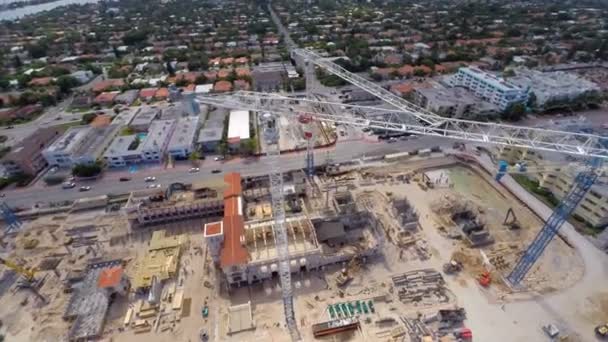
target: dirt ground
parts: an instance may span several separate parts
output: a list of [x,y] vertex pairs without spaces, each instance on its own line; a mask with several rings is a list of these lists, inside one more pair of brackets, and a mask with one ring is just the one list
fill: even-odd
[[[373,213],[384,227],[385,239],[381,255],[369,259],[354,275],[354,279],[344,288],[337,288],[336,277],[344,265],[328,266],[325,270],[293,275],[297,322],[304,341],[313,340],[311,325],[329,320],[328,304],[374,299],[376,312],[362,316],[360,330],[332,337],[328,340],[361,341],[386,340],[386,333],[396,325],[383,326],[376,323],[379,319],[409,317],[435,312],[440,308],[471,304],[471,314],[478,319],[487,303],[508,303],[521,297],[500,283],[500,277],[508,274],[521,250],[534,238],[542,223],[531,211],[493,181],[489,175],[480,175],[465,167],[444,169],[454,186],[424,190],[414,181],[408,183],[394,177],[412,171],[411,163],[364,170],[368,175],[365,179],[357,172],[350,175],[355,186],[351,193],[359,205]],[[58,269],[61,275],[71,269],[84,267],[86,260],[94,253],[103,258],[125,258],[127,274],[132,272],[133,262],[146,251],[153,229],[165,229],[172,234],[188,233],[189,241],[182,254],[177,282],[184,285],[185,315],[170,330],[135,334],[131,328],[121,332],[125,313],[138,297],[131,293],[128,298],[119,298],[111,307],[103,337],[125,342],[196,341],[202,328],[216,341],[283,341],[289,339],[284,327],[280,285],[276,278],[254,286],[228,290],[218,273],[198,250],[203,250],[202,221],[194,220],[156,227],[128,235],[127,223],[122,216],[101,211],[90,211],[85,213],[47,217],[30,223],[12,243],[14,251],[29,264],[35,264],[52,254],[62,255]],[[51,300],[43,307],[32,299],[24,307],[19,303],[28,295],[24,292],[6,293],[0,297],[0,317],[10,341],[59,341],[70,326],[60,318],[69,297],[61,291],[61,281],[51,270],[39,273],[47,279],[40,292]],[[542,294],[571,286],[583,276],[584,268],[581,258],[563,239],[554,239],[524,283],[533,293]],[[443,198],[467,201],[480,210],[484,223],[497,242],[477,250],[467,247],[463,241],[450,239],[438,228],[442,223],[431,209],[433,202]],[[396,298],[390,276],[414,270],[432,268],[438,270],[454,256],[465,263],[464,271],[457,275],[443,275],[448,285],[448,301],[443,303],[404,303]],[[390,210],[392,199],[406,197],[420,216],[418,232],[411,233],[415,243],[399,246],[392,237],[399,225]],[[98,225],[100,246],[90,250],[73,250],[69,257],[62,242],[64,228],[92,223]],[[227,335],[228,306],[251,302],[256,330]],[[490,259],[499,255],[505,266],[493,271],[493,285],[482,290],[475,279],[484,267],[481,250]],[[589,299],[590,315],[608,318],[608,292]],[[502,224],[508,208],[512,208],[521,226],[520,230],[509,230]],[[23,248],[27,239],[38,239],[37,247],[27,250]],[[209,318],[202,318],[201,311],[205,301],[209,307]],[[468,297],[472,292],[478,297]]]

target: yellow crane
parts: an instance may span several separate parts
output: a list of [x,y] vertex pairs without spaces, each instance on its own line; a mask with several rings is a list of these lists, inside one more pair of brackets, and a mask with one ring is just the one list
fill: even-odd
[[11,269],[15,271],[24,277],[26,281],[30,282],[30,283],[35,281],[35,276],[36,270],[33,268],[29,268],[19,265],[18,264],[14,262],[0,257],[0,264],[2,264]]

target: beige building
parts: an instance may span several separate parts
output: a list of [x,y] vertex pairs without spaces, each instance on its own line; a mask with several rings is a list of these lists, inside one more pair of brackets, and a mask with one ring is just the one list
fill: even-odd
[[[559,200],[563,199],[572,187],[578,169],[567,166],[571,165],[566,160],[561,163],[565,166],[561,167],[554,161],[544,161],[543,156],[537,152],[528,150],[503,146],[498,146],[495,151],[495,158],[505,160],[511,164],[525,161],[529,169],[539,168],[539,172],[531,172],[527,175],[532,179],[538,181],[540,187],[548,190]],[[575,210],[574,215],[595,227],[602,227],[608,225],[608,185],[602,179],[598,179]]]

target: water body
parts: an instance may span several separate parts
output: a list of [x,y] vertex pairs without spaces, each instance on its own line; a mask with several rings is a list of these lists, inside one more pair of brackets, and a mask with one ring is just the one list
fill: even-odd
[[15,9],[0,12],[0,20],[14,20],[22,17],[28,15],[34,14],[39,12],[46,11],[53,9],[57,7],[69,5],[74,4],[80,4],[95,3],[101,0],[59,0],[54,2],[36,5],[33,5]]

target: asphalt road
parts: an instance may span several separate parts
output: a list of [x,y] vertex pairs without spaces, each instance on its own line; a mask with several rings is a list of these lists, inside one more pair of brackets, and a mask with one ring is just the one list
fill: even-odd
[[[165,186],[174,182],[181,182],[188,183],[214,176],[211,170],[219,170],[223,173],[232,172],[238,172],[245,176],[266,175],[268,171],[265,156],[255,159],[237,159],[224,162],[217,162],[209,159],[202,162],[200,166],[200,171],[196,173],[189,173],[190,164],[186,163],[179,165],[172,169],[156,168],[142,171],[129,175],[127,171],[118,172],[114,171],[105,172],[102,178],[96,181],[82,182],[72,189],[62,189],[60,185],[52,186],[45,186],[38,184],[27,188],[5,191],[5,200],[10,206],[28,208],[36,204],[41,204],[63,201],[108,194],[123,194],[135,190],[144,188],[151,183],[145,183],[144,178],[148,176],[156,177],[156,183]],[[364,139],[356,138],[339,142],[335,147],[315,151],[315,161],[317,165],[323,165],[328,158],[331,163],[339,163],[351,161],[362,157],[408,151],[435,146],[451,146],[451,140],[432,137],[419,137],[403,141],[397,141],[393,143],[381,142],[373,142],[373,137],[368,137]],[[283,172],[304,168],[305,164],[304,152],[281,155],[281,167]],[[93,188],[86,192],[79,192],[79,186],[88,185]],[[132,180],[125,182],[119,182],[119,177],[128,175]]]

